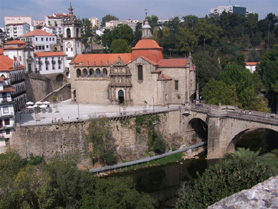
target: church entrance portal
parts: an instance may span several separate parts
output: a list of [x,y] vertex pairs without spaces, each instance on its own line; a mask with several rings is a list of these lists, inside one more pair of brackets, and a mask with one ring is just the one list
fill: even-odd
[[123,90],[119,90],[118,93],[118,98],[119,104],[125,103],[124,102],[124,94]]

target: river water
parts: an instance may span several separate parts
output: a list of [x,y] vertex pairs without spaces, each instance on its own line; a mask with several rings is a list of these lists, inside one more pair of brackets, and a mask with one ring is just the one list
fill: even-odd
[[202,173],[206,169],[207,165],[207,161],[204,159],[192,159],[188,160],[184,160],[177,162],[170,163],[166,165],[160,166],[149,167],[138,170],[134,170],[121,173],[115,173],[109,176],[132,176],[136,184],[136,189],[141,192],[148,193],[155,201],[155,207],[158,209],[174,208],[176,200],[178,196],[179,191],[181,187],[184,182],[188,182],[197,177],[196,172]]

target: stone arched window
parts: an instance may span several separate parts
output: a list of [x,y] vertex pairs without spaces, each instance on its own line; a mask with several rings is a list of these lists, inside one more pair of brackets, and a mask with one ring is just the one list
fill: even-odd
[[103,70],[103,77],[107,77],[107,69],[105,67]]
[[77,69],[76,73],[76,77],[80,77],[81,75],[81,70],[79,69]]
[[94,77],[94,70],[91,68],[89,71],[90,77]]
[[101,77],[100,71],[99,67],[97,70],[96,68],[96,77]]
[[143,80],[143,66],[142,65],[138,65],[137,67],[138,73],[138,80],[141,81]]
[[71,38],[71,32],[70,28],[67,28],[66,32],[67,36],[67,38]]
[[76,37],[79,37],[79,28],[76,28]]
[[83,77],[87,77],[88,75],[87,69],[83,69]]

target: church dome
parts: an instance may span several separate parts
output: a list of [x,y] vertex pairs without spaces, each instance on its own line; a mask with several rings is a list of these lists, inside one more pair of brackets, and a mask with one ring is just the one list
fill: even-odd
[[162,49],[155,40],[151,39],[141,39],[136,45],[136,46],[132,48],[132,59],[136,59],[138,57],[142,57],[146,58],[150,61],[156,64],[162,59],[163,59]]

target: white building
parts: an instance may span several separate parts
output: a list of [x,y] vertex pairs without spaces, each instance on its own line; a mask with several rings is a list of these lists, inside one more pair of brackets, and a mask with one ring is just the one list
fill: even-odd
[[30,32],[30,25],[27,23],[10,23],[5,25],[6,29],[7,38],[11,38],[15,39],[20,37],[29,32]]
[[132,28],[133,32],[136,30],[136,26],[138,22],[143,22],[139,20],[134,20],[128,19],[126,20],[121,21],[119,20],[112,20],[108,22],[105,23],[105,28],[110,30],[114,28],[115,27],[122,25],[127,25]]
[[26,44],[25,42],[18,40],[14,40],[12,41],[11,41],[4,43],[3,53],[11,59],[12,59],[16,58],[19,62],[25,66],[26,66],[26,71],[30,73],[35,71],[34,58],[34,48],[28,43]]
[[82,23],[73,13],[73,9],[71,4],[70,3],[69,11],[69,15],[64,17],[62,22],[63,30],[63,48],[64,52],[67,56],[67,61],[65,65],[68,70],[69,68],[69,64],[77,54],[81,54],[82,52],[81,31],[81,27]]
[[15,112],[19,111],[25,106],[26,102],[26,91],[24,73],[24,66],[20,64],[20,62],[16,60],[16,58],[13,60],[8,57],[4,55],[0,55],[0,77],[4,77],[9,79],[9,84],[14,87],[15,91],[12,92],[12,98],[14,102],[14,108]]
[[52,34],[56,36],[62,35],[63,34],[63,30],[62,26],[53,27],[51,26],[45,26],[40,29],[42,30]]
[[31,16],[6,16],[5,15],[4,20],[5,25],[9,24],[20,23],[28,23],[30,27],[31,25],[32,27],[32,20]]
[[245,62],[245,68],[246,68],[252,73],[254,73],[255,72],[257,67],[259,64],[259,62]]
[[55,35],[52,34],[39,29],[35,29],[35,30],[28,33],[21,37],[20,40],[26,42],[31,42],[32,46],[34,47],[35,51],[51,51],[52,47],[53,44],[54,46],[57,42],[57,39]]
[[41,74],[50,74],[63,73],[65,68],[66,58],[66,54],[63,52],[36,52],[35,55],[36,68],[36,72],[38,72]]
[[92,18],[89,18],[90,23],[91,21],[92,27],[92,28],[96,28],[95,27],[99,28],[100,27],[100,23],[98,19],[99,18],[94,17],[90,17]]
[[51,15],[47,15],[45,18],[45,23],[47,27],[51,27],[62,26],[62,22],[63,18],[67,17],[70,14],[62,13],[54,13]]
[[219,6],[216,8],[214,8],[210,10],[210,14],[219,15],[220,15],[225,11],[227,13],[235,13],[242,14],[246,15],[250,13],[246,8],[247,7],[242,7],[238,5],[233,5],[235,6],[229,5],[227,6]]
[[15,122],[14,117],[14,113],[13,102],[11,94],[15,89],[9,85],[9,83],[8,79],[4,77],[0,77],[0,153],[3,153],[9,145],[11,136],[14,131],[14,126]]

